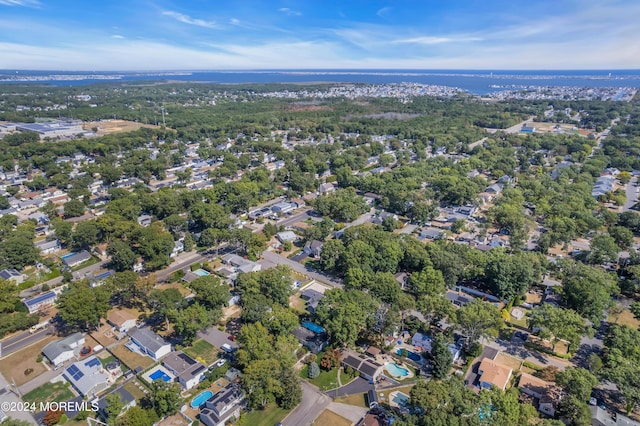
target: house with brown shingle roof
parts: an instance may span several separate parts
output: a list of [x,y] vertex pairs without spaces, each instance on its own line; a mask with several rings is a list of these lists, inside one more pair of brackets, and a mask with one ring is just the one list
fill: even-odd
[[504,391],[512,376],[512,369],[497,362],[491,359],[483,358],[478,369],[479,377],[479,384],[481,388],[491,388],[492,385]]

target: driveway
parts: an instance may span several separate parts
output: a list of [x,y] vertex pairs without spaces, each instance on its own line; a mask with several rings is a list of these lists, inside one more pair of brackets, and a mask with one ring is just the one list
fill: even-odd
[[342,403],[332,402],[327,408],[331,411],[355,423],[364,417],[369,410],[363,407],[359,407]]
[[623,207],[623,211],[628,211],[632,209],[634,205],[638,202],[638,194],[636,185],[638,182],[638,177],[634,176],[626,185],[626,196],[627,200]]
[[[10,387],[6,379],[0,374],[0,401],[4,403],[8,403],[16,405],[22,402]],[[35,420],[30,412],[22,410],[24,411],[6,411],[5,414],[10,417],[16,419],[28,422],[28,424],[36,424]]]
[[314,386],[303,380],[301,382],[303,393],[301,402],[282,422],[284,426],[306,426],[311,425],[322,412],[328,407],[331,402],[331,398],[321,392]]
[[262,255],[263,259],[263,266],[265,269],[271,267],[282,264],[287,266],[295,271],[308,276],[311,278],[334,287],[343,288],[342,282],[339,278],[331,277],[320,272],[309,269],[299,263],[269,251],[264,251]]
[[363,378],[359,377],[351,382],[337,389],[324,392],[333,398],[355,394],[358,394],[367,392],[371,389],[374,389],[374,385],[370,384],[369,381]]
[[544,366],[556,366],[560,371],[572,365],[571,362],[557,358],[552,357],[542,353],[529,349],[518,343],[502,341],[503,340],[496,340],[491,342],[483,341],[481,342],[487,346],[530,362]]
[[229,335],[226,333],[221,331],[214,327],[207,328],[207,330],[198,332],[197,337],[203,339],[217,348],[221,349],[224,344],[227,344],[233,348],[238,348],[238,344],[235,342],[229,339]]

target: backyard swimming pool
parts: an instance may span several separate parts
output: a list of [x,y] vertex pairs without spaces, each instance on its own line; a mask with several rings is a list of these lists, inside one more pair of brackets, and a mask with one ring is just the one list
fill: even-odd
[[393,376],[396,377],[405,377],[409,375],[409,370],[394,363],[387,362],[385,365],[386,370]]
[[166,373],[159,369],[149,375],[149,378],[153,380],[153,381],[158,380],[164,380],[162,381],[167,382],[171,381],[171,377],[166,374]]
[[63,260],[77,255],[78,254],[74,252],[70,252],[72,253],[69,253],[65,255],[61,256],[62,261]]
[[409,400],[409,396],[401,392],[398,392],[393,396],[392,401],[400,406],[405,406],[408,400]]
[[322,334],[325,330],[324,328],[318,325],[308,321],[306,321],[301,323],[302,326],[317,334]]
[[[414,352],[410,351],[407,350],[407,357],[412,360],[416,362],[420,362],[422,358],[421,355],[418,354]],[[402,349],[398,349],[397,352],[397,354],[402,356],[403,352],[403,350]]]
[[193,408],[198,408],[204,404],[206,400],[208,400],[212,395],[213,397],[213,392],[209,390],[207,390],[202,392],[192,399],[190,406]]
[[201,276],[208,276],[211,274],[205,270],[202,269],[198,269],[194,271],[193,270],[194,274]]

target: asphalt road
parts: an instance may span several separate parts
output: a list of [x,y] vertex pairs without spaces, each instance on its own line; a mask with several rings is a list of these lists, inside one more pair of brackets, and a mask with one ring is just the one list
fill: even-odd
[[496,340],[488,342],[484,339],[481,343],[485,345],[499,350],[527,361],[544,366],[556,366],[560,371],[572,365],[571,362],[557,358],[552,357],[542,353],[526,348],[523,344],[514,342],[508,342],[496,339]]
[[[50,280],[49,280],[39,285],[30,288],[21,292],[19,297],[27,298],[40,293],[42,284],[46,284],[50,287],[54,287],[61,283],[64,277],[60,276]],[[107,262],[100,262],[86,267],[74,272],[73,273],[74,278],[78,279],[83,277],[87,274],[94,272],[101,269],[105,268]]]
[[314,386],[303,380],[301,382],[303,393],[301,402],[282,422],[284,426],[306,426],[311,425],[322,412],[328,407],[331,402],[331,398],[319,391]]
[[[308,276],[311,278],[334,287],[341,288],[343,287],[342,280],[321,273],[307,268],[303,265],[290,259],[281,256],[275,253],[268,251],[264,251],[262,256],[265,262],[263,263],[270,263],[274,265],[286,265],[295,271]],[[263,266],[268,267],[268,264]]]
[[1,341],[0,342],[0,358],[5,357],[23,348],[31,345],[45,338],[49,333],[53,333],[54,329],[52,325],[47,325],[46,327],[35,333],[31,334],[28,330]]
[[[16,395],[9,385],[8,381],[0,374],[0,402],[13,404],[15,406],[23,401]],[[28,424],[37,424],[35,420],[31,414],[28,410],[22,410],[18,411],[9,411],[5,413],[8,417],[28,422]]]
[[626,186],[626,196],[627,200],[623,207],[623,212],[631,210],[634,205],[638,202],[638,191],[637,193],[638,187],[637,188],[638,179],[635,175]]

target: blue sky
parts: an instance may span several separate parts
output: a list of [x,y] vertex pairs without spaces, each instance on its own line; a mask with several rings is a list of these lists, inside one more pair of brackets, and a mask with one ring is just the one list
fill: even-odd
[[295,69],[304,68],[473,69],[640,69],[640,0],[437,0],[264,0],[0,0],[0,69],[101,70]]

